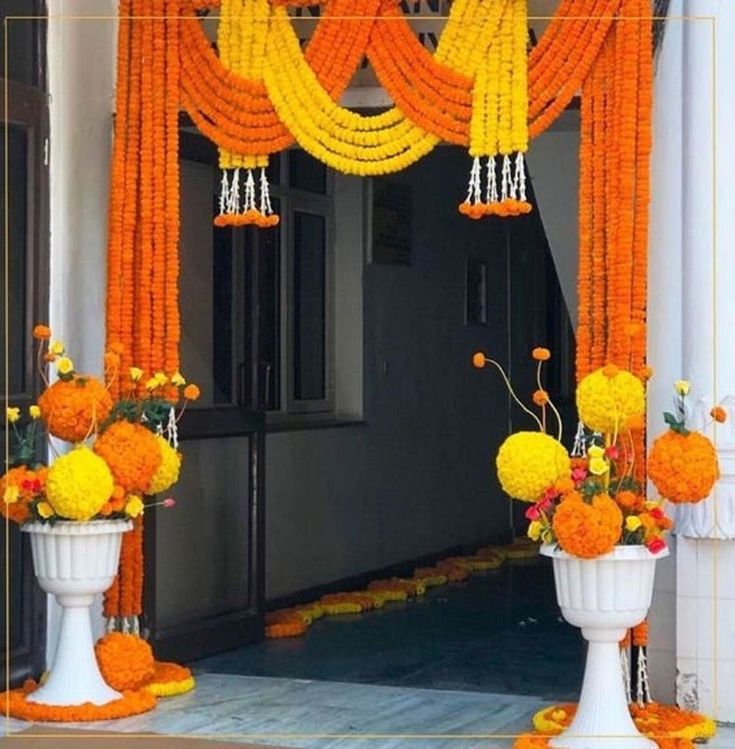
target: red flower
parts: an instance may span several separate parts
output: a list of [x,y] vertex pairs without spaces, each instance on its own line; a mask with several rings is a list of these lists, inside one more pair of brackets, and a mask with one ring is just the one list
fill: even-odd
[[552,507],[553,499],[558,495],[554,492],[553,496],[545,496],[541,501],[537,503],[536,507],[538,508],[540,512],[546,512]]
[[656,554],[667,548],[666,542],[660,537],[655,537],[649,541],[646,545],[648,549],[652,554]]
[[649,512],[650,516],[657,520],[657,521],[663,519],[664,515],[661,509],[657,507],[652,509]]
[[605,454],[609,459],[616,460],[620,457],[619,448],[615,445],[611,445],[605,449]]

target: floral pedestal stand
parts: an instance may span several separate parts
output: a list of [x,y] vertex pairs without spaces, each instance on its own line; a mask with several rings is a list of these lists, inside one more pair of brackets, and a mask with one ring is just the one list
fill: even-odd
[[101,676],[95,656],[90,617],[90,608],[96,595],[105,591],[111,586],[118,568],[123,533],[133,528],[131,522],[124,520],[82,522],[58,522],[54,524],[31,523],[23,526],[22,530],[30,534],[35,574],[43,591],[54,595],[62,610],[59,639],[56,653],[47,682],[27,696],[27,701],[46,705],[69,706],[87,703],[102,705],[121,698],[121,694],[107,685]]
[[654,749],[656,744],[642,735],[633,723],[628,707],[619,658],[619,643],[628,629],[638,624],[644,619],[651,604],[656,561],[669,553],[665,551],[654,556],[643,546],[618,546],[611,553],[596,559],[583,559],[569,555],[551,545],[541,547],[541,554],[553,560],[558,603],[567,622],[581,628],[583,637],[588,641],[588,651],[582,689],[577,711],[571,726],[559,736],[549,740],[549,746],[559,749],[599,749],[603,745],[611,749]]

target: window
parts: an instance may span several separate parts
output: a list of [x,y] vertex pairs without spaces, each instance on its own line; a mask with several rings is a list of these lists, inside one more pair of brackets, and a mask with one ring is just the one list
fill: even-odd
[[277,229],[259,233],[257,240],[262,246],[260,257],[263,266],[262,313],[263,317],[259,355],[262,382],[261,405],[275,417],[309,413],[331,413],[334,409],[333,274],[334,218],[333,177],[325,166],[301,150],[294,149],[285,153],[271,168],[272,190],[281,221]]
[[282,219],[276,228],[213,228],[211,215],[218,207],[219,176],[216,147],[187,127],[182,133],[181,297],[196,300],[196,304],[182,304],[182,367],[187,377],[202,384],[203,396],[195,407],[202,409],[238,406],[264,411],[275,429],[301,426],[306,421],[327,422],[337,415],[353,421],[362,417],[362,282],[364,239],[364,180],[336,174],[301,150],[293,149],[272,157],[268,171],[273,207]]

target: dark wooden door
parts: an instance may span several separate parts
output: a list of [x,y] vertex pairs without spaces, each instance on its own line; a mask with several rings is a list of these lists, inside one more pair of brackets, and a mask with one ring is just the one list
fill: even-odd
[[[39,387],[31,334],[34,323],[48,321],[48,111],[45,90],[45,27],[43,3],[26,0],[0,0],[0,19],[7,28],[1,44],[7,40],[8,47],[0,73],[0,84],[7,93],[7,109],[2,112],[4,145],[0,152],[0,173],[2,181],[2,196],[0,200],[0,221],[6,238],[3,254],[6,269],[0,287],[0,349],[8,355],[0,369],[0,409],[10,405],[21,407],[25,419],[28,406],[35,402]],[[16,685],[29,676],[38,676],[44,668],[46,623],[46,597],[35,583],[28,540],[15,524],[5,523],[0,536],[0,557],[5,580],[0,596],[0,609],[7,614],[0,623],[0,646],[11,683]],[[3,428],[0,438],[4,472],[8,467],[9,434]],[[40,18],[20,20],[12,18],[20,15]]]

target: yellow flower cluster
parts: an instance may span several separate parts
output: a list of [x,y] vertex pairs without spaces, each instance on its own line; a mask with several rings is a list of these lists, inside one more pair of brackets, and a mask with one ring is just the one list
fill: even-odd
[[496,458],[497,475],[504,491],[513,498],[529,502],[536,502],[548,488],[552,487],[558,479],[569,476],[571,469],[570,458],[565,448],[554,438],[544,433],[522,431],[511,435],[502,443]]
[[69,453],[56,459],[48,470],[46,488],[47,498],[55,513],[64,519],[86,521],[96,515],[113,493],[113,479],[112,474],[105,461],[86,447],[80,446]]
[[148,492],[151,494],[157,494],[166,491],[170,488],[178,481],[181,463],[181,454],[170,445],[166,439],[158,434],[156,441],[161,454],[161,462],[151,481]]
[[645,396],[642,381],[628,371],[612,368],[608,366],[594,371],[582,379],[577,388],[576,401],[580,418],[587,427],[600,433],[611,434],[637,426],[642,426],[642,421],[645,411]]

